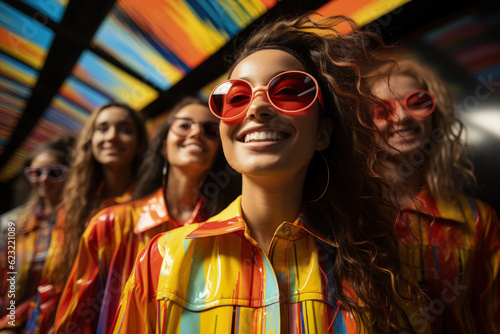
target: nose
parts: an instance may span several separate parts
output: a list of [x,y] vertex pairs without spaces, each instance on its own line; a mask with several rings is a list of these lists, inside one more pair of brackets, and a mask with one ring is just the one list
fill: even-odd
[[111,141],[115,139],[117,135],[117,131],[116,127],[112,126],[110,128],[109,126],[108,132],[107,130],[105,136],[106,140],[107,140]]
[[192,138],[198,138],[205,134],[202,132],[201,125],[198,123],[194,123],[191,127],[188,133],[188,136]]
[[397,123],[401,122],[407,118],[411,116],[405,109],[400,102],[396,102],[395,104],[394,102],[394,109],[390,117],[392,121]]
[[248,108],[247,113],[247,118],[252,118],[261,119],[275,115],[276,111],[269,101],[265,91],[259,90],[254,92],[253,98]]
[[48,176],[48,172],[46,170],[41,173],[39,179],[38,177],[38,182],[41,183],[45,183],[47,180]]

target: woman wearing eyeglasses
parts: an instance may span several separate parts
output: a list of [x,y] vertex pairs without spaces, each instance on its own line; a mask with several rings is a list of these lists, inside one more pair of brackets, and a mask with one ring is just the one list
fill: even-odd
[[463,125],[455,114],[453,99],[445,84],[435,73],[413,61],[406,60],[398,62],[397,67],[386,67],[381,73],[383,78],[374,83],[374,92],[382,100],[378,103],[390,107],[386,113],[375,108],[374,121],[383,134],[387,173],[394,183],[402,185],[399,200],[402,211],[397,223],[397,234],[402,246],[401,250],[406,263],[410,266],[422,289],[429,297],[428,311],[434,333],[497,333],[500,329],[500,279],[498,262],[500,257],[500,225],[497,215],[490,206],[474,198],[463,195],[464,188],[473,186],[475,181],[471,163],[464,155],[464,145],[461,139]]
[[341,18],[330,18],[314,23],[304,16],[294,20],[281,20],[262,27],[247,42],[237,55],[228,79],[213,90],[209,103],[212,112],[221,119],[220,130],[224,153],[230,165],[242,175],[242,195],[223,211],[206,222],[183,227],[155,237],[138,256],[135,268],[126,285],[115,320],[114,333],[357,333],[425,332],[427,323],[418,311],[419,289],[403,275],[397,252],[397,241],[393,233],[394,208],[378,192],[386,186],[377,175],[378,162],[372,149],[376,134],[362,123],[371,122],[371,93],[364,76],[379,62],[368,51],[367,42],[377,41],[375,35],[357,30],[341,36],[332,28],[351,22]]
[[[56,225],[56,220],[61,207],[63,187],[69,170],[70,155],[74,140],[72,137],[62,137],[42,146],[28,159],[24,171],[25,176],[32,186],[33,190],[22,210],[18,222],[9,222],[8,229],[10,238],[6,248],[2,250],[0,269],[2,279],[0,283],[2,298],[0,328],[5,329],[21,330],[26,323],[30,303],[36,295],[38,285],[43,278],[53,272],[55,263],[53,254],[49,250],[49,246],[52,239],[61,239],[61,227]],[[15,303],[15,317],[9,317],[12,303]],[[16,281],[7,281],[14,275]]]
[[135,200],[129,203],[111,207],[101,212],[93,218],[82,238],[78,255],[61,300],[56,317],[56,333],[68,333],[78,330],[82,333],[109,332],[123,287],[133,267],[137,254],[151,238],[160,233],[201,221],[219,212],[233,200],[239,192],[237,173],[228,166],[222,154],[219,132],[219,120],[210,113],[206,101],[191,96],[180,101],[157,132],[146,154],[140,172],[140,177],[134,196]]
[[147,136],[143,121],[137,112],[125,104],[113,102],[96,109],[90,116],[81,132],[73,154],[72,170],[68,177],[64,190],[63,212],[56,222],[62,229],[62,237],[57,240],[52,240],[48,251],[58,260],[54,264],[55,270],[49,275],[43,278],[38,288],[38,293],[30,308],[30,316],[26,329],[26,333],[46,333],[52,331],[57,307],[61,293],[68,277],[78,249],[78,241],[92,216],[100,210],[108,206],[130,200],[137,175],[137,168],[142,159],[143,153],[147,145]]

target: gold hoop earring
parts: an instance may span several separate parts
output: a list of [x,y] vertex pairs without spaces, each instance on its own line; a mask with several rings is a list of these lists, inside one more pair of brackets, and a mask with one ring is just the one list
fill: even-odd
[[168,169],[168,164],[166,160],[165,159],[164,164],[162,171],[162,186],[164,190],[166,186],[166,180]]
[[325,157],[322,152],[319,152],[324,161],[326,165],[327,173],[327,180],[326,185],[321,195],[317,198],[315,200],[309,201],[307,202],[311,203],[315,202],[321,199],[325,194],[326,193],[329,186],[330,180],[330,172],[329,165]]

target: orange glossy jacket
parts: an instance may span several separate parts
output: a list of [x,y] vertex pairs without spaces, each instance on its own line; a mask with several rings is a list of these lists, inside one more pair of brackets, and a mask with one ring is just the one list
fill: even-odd
[[151,195],[128,203],[108,208],[95,215],[81,238],[78,255],[63,293],[57,312],[55,327],[56,333],[71,333],[78,329],[80,333],[108,333],[114,317],[123,288],[133,267],[137,255],[147,242],[157,234],[163,232],[198,221],[203,219],[200,209],[201,199],[187,222],[179,223],[169,217],[165,202],[163,187]]

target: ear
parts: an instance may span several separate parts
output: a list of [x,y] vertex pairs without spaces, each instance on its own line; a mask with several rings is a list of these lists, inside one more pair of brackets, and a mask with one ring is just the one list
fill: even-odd
[[323,120],[322,120],[319,126],[317,137],[317,139],[315,149],[319,151],[321,151],[325,149],[330,145],[333,128],[332,120],[328,118],[327,118]]

